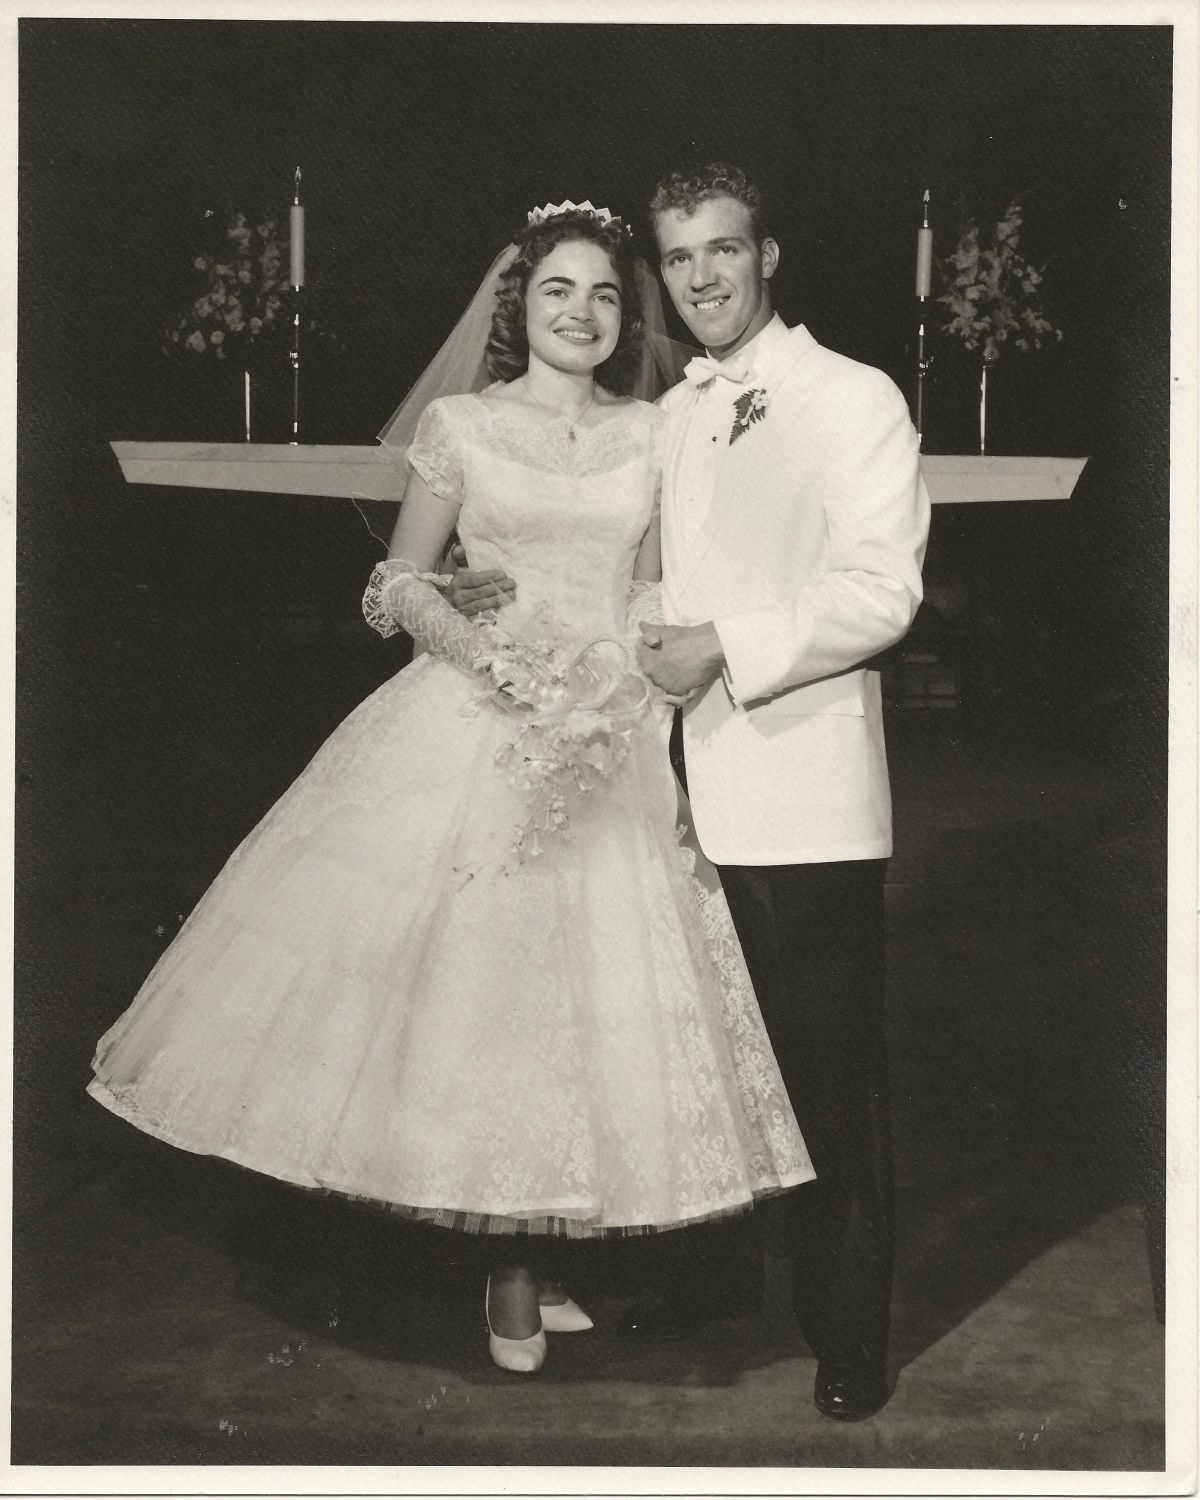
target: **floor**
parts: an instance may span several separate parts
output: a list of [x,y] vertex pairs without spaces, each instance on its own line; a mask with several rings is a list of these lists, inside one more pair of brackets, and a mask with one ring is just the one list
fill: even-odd
[[[814,1363],[788,1318],[786,1246],[773,1243],[763,1313],[716,1323],[690,1341],[647,1351],[631,1348],[614,1325],[639,1276],[635,1252],[590,1259],[579,1291],[598,1319],[594,1334],[555,1338],[547,1368],[533,1381],[500,1373],[486,1359],[478,1280],[454,1237],[403,1227],[367,1210],[300,1193],[147,1141],[81,1097],[89,1039],[119,1010],[112,983],[146,970],[204,869],[180,866],[194,830],[207,855],[226,833],[199,809],[165,827],[127,764],[128,794],[101,812],[109,878],[40,875],[41,917],[24,959],[49,1001],[19,1026],[18,1044],[58,1062],[33,1067],[19,1097],[12,1461],[21,1464],[397,1464],[746,1465],[1154,1470],[1163,1466],[1163,1331],[1157,1261],[1161,1183],[1160,870],[1154,797],[1145,785],[1135,725],[1109,736],[1065,735],[1053,718],[994,706],[986,712],[897,712],[890,727],[898,852],[889,870],[890,1015],[898,1173],[899,1241],[891,1403],[872,1421],[832,1424],[810,1405]],[[218,753],[198,729],[199,758]]]

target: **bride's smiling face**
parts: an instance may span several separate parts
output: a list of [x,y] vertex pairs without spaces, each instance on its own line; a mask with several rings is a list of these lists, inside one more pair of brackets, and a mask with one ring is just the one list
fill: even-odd
[[533,269],[526,292],[526,333],[531,361],[536,359],[555,369],[572,374],[588,374],[614,353],[621,329],[621,281],[605,250],[594,242],[573,240],[560,243]]

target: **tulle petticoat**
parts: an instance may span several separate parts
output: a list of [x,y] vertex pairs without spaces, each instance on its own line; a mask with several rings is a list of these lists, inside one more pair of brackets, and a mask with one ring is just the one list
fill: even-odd
[[341,725],[304,773],[236,851],[122,1017],[98,1044],[92,1094],[146,1132],[190,1151],[215,1155],[302,1186],[370,1200],[416,1218],[464,1230],[597,1236],[663,1229],[744,1209],[756,1198],[808,1180],[814,1174],[771,1052],[722,894],[699,887],[676,840],[674,790],[661,740],[647,721],[619,774],[574,809],[571,834],[507,874],[503,867],[522,808],[494,765],[512,722],[495,708],[468,712],[475,686],[457,669],[424,657],[384,685]]

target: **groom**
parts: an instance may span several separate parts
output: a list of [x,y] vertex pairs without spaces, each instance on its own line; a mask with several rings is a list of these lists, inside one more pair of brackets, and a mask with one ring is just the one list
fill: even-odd
[[[892,844],[879,676],[868,660],[904,636],[919,604],[929,512],[914,432],[904,400],[886,375],[823,348],[803,326],[788,328],[773,311],[770,285],[781,251],[766,229],[761,195],[738,168],[717,164],[662,180],[651,205],[664,282],[677,311],[708,352],[662,400],[668,420],[662,513],[664,626],[642,626],[641,669],[667,693],[684,699],[683,740],[688,790],[700,846],[717,865],[785,1083],[813,1158],[817,1180],[792,1195],[797,1317],[819,1360],[814,1399],[821,1412],[846,1421],[867,1417],[884,1405],[893,1234],[892,1187],[884,1030],[884,872]],[[741,1226],[687,1230],[709,1271],[698,1279],[710,1305],[674,1297],[636,1309],[627,1328],[650,1338],[687,1332],[720,1308]]]

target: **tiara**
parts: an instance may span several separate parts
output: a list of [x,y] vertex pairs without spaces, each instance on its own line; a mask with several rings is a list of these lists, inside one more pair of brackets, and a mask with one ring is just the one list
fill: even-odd
[[623,229],[628,230],[622,219],[614,215],[606,208],[595,208],[589,199],[577,204],[571,200],[565,200],[558,205],[547,203],[544,207],[531,209],[527,215],[527,223],[532,225],[544,222],[549,219],[569,212],[586,213],[595,218],[602,227],[613,222]]

